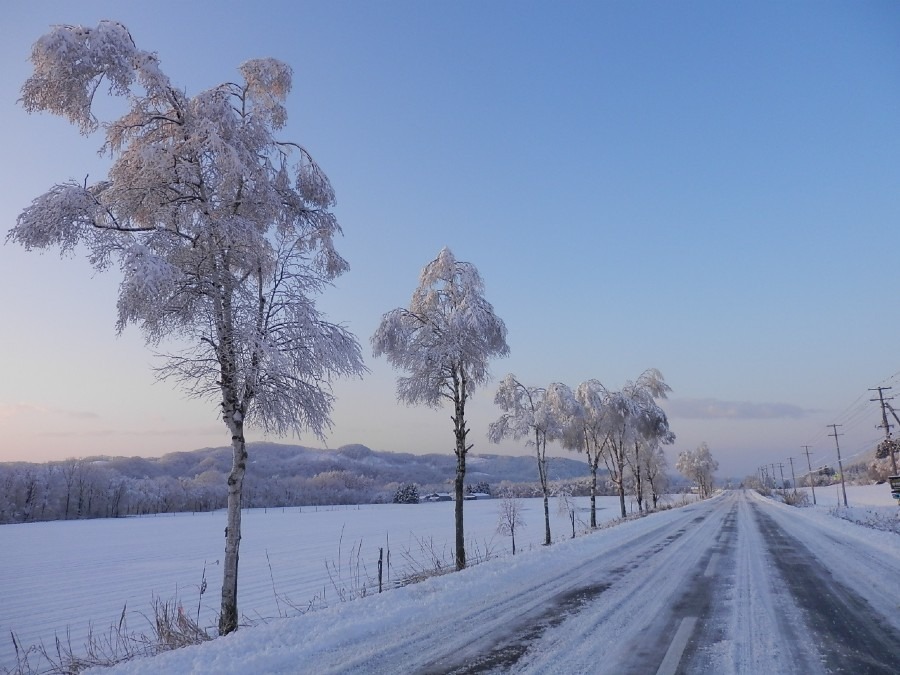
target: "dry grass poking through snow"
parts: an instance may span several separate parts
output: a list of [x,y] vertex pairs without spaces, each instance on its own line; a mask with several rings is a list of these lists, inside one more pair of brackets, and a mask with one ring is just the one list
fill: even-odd
[[179,601],[165,601],[155,598],[152,606],[153,616],[145,616],[150,628],[144,632],[135,632],[129,629],[124,605],[119,622],[102,635],[91,631],[81,653],[74,647],[68,634],[64,640],[57,636],[54,643],[49,646],[43,643],[25,648],[20,646],[15,634],[11,635],[16,650],[16,664],[13,669],[4,671],[10,675],[74,675],[93,667],[106,667],[140,657],[151,656],[167,651],[212,640],[212,636],[185,612]]

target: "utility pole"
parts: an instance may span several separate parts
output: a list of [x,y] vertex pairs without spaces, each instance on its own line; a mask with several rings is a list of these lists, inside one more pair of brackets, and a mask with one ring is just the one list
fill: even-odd
[[[897,413],[894,409],[889,402],[892,399],[884,400],[887,408],[898,423],[900,425],[900,417],[898,417]],[[897,465],[895,455],[895,449],[893,445],[891,447],[891,455],[892,463],[894,470],[894,474],[898,473],[897,470]]]
[[772,485],[772,489],[776,489],[777,487],[775,476],[775,465],[773,462],[770,466],[772,467],[771,478]]
[[890,426],[887,419],[885,400],[883,395],[883,391],[891,389],[893,387],[882,387],[880,386],[876,388],[870,388],[869,391],[877,391],[879,396],[878,399],[870,399],[871,402],[879,401],[881,406],[883,422],[880,428],[885,428],[886,438],[890,439],[891,435],[890,430]]
[[789,457],[790,465],[791,465],[792,485],[794,493],[798,492],[797,491],[796,486],[796,479],[794,470],[793,459],[792,457]]
[[871,391],[878,391],[879,399],[870,399],[871,402],[879,401],[881,406],[882,414],[882,423],[881,428],[884,428],[890,456],[891,457],[893,474],[896,475],[898,470],[894,449],[891,443],[891,438],[890,425],[887,419],[886,402],[883,395],[883,391],[891,389],[891,387],[880,387],[868,389]]
[[810,458],[809,454],[809,450],[810,446],[806,445],[804,447],[808,462],[809,474],[809,483],[812,489],[812,493],[814,505],[816,505],[816,501],[814,485],[814,481],[812,477],[812,471]]
[[839,445],[838,436],[844,434],[838,434],[837,427],[844,425],[832,424],[830,425],[825,425],[833,428],[833,433],[828,435],[835,437],[839,467],[841,478],[841,485],[842,489],[844,506],[848,507],[844,477],[841,458]]
[[783,463],[778,463],[781,479],[781,484],[782,492],[785,492],[785,484],[783,470]]

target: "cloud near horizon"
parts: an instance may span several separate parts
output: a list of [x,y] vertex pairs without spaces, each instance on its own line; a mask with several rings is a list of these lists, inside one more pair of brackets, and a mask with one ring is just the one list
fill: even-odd
[[70,409],[48,408],[38,405],[27,403],[0,403],[0,420],[5,419],[9,419],[26,415],[50,415],[59,416],[76,419],[99,419],[100,415],[91,411],[74,410]]
[[815,412],[792,404],[780,403],[761,403],[724,401],[709,398],[703,399],[669,399],[664,406],[669,416],[690,419],[744,419],[749,420],[772,419],[797,419],[805,417]]
[[44,437],[71,438],[117,437],[179,437],[203,435],[218,433],[225,435],[224,426],[214,425],[216,426],[206,426],[175,428],[147,429],[110,429],[78,430],[44,431],[36,435]]

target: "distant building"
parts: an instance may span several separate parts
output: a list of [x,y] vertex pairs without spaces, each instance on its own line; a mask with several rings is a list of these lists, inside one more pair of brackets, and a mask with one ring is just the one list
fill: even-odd
[[448,493],[430,493],[420,498],[420,502],[436,502],[453,501],[452,496]]

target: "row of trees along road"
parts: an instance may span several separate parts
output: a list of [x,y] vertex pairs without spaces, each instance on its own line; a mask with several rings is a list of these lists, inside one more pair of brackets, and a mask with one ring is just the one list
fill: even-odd
[[640,513],[644,511],[646,485],[649,489],[655,509],[664,484],[666,460],[661,445],[674,443],[675,435],[670,431],[666,414],[656,402],[671,390],[658,370],[649,369],[633,382],[628,382],[620,391],[611,391],[596,379],[585,381],[574,390],[562,383],[553,383],[546,388],[525,386],[511,373],[498,386],[494,401],[504,412],[489,428],[489,439],[495,443],[507,437],[518,438],[529,437],[528,444],[535,449],[545,517],[545,546],[551,543],[549,508],[550,492],[547,461],[547,443],[557,441],[565,448],[585,453],[591,472],[591,496],[590,525],[596,527],[597,472],[602,458],[619,497],[622,518],[626,516],[625,496],[626,482],[630,478]]
[[[452,404],[457,470],[455,480],[455,557],[457,570],[466,566],[463,501],[469,431],[465,419],[465,406],[474,389],[487,381],[489,360],[507,355],[506,327],[484,296],[484,284],[474,264],[458,261],[447,247],[423,269],[408,307],[387,311],[371,340],[376,357],[384,355],[392,366],[407,373],[397,379],[397,396],[401,402],[439,407],[446,401]],[[549,503],[550,491],[546,452],[548,442],[558,441],[567,448],[586,453],[591,471],[591,527],[596,527],[596,486],[598,465],[602,457],[619,495],[622,518],[626,516],[625,497],[626,479],[632,478],[640,512],[644,510],[645,480],[656,505],[666,462],[661,446],[675,441],[664,412],[655,401],[671,390],[658,370],[650,369],[618,391],[609,391],[597,379],[584,382],[574,391],[559,382],[545,388],[524,386],[512,373],[500,383],[494,400],[504,413],[489,427],[489,439],[495,443],[507,437],[524,438],[535,449],[545,517],[545,544],[550,545]]]
[[[190,97],[164,74],[155,53],[138,49],[128,29],[116,22],[103,21],[95,28],[59,25],[35,42],[31,56],[34,72],[23,85],[21,103],[28,112],[48,112],[65,117],[85,135],[102,129],[106,137],[101,149],[113,160],[105,181],[55,184],[21,213],[6,239],[30,250],[56,247],[64,255],[84,248],[93,267],[103,272],[116,263],[122,274],[117,304],[119,333],[133,323],[165,358],[157,376],[174,380],[191,395],[216,401],[232,442],[233,465],[227,479],[227,523],[219,632],[224,635],[238,628],[237,586],[243,488],[247,457],[244,428],[249,423],[275,435],[309,430],[321,439],[331,423],[331,380],[342,376],[361,377],[366,371],[356,337],[318,312],[313,297],[349,267],[333,246],[340,227],[332,212],[335,196],[327,177],[302,145],[276,137],[288,119],[284,103],[293,81],[290,66],[270,58],[242,63],[239,82],[226,82]],[[424,269],[409,306],[386,313],[372,339],[373,351],[407,374],[398,379],[397,397],[410,405],[452,403],[456,461],[456,565],[464,568],[463,491],[469,442],[464,409],[474,389],[489,381],[488,361],[507,355],[506,328],[483,296],[484,286],[477,269],[444,249]],[[651,370],[616,393],[591,380],[572,391],[558,383],[544,390],[526,388],[510,375],[496,393],[505,415],[492,428],[492,437],[533,435],[546,504],[546,443],[553,440],[587,455],[595,479],[601,456],[619,492],[623,516],[626,467],[630,467],[642,510],[644,479],[656,497],[655,476],[662,475],[659,444],[673,441],[665,416],[653,401],[669,391],[658,371]],[[127,108],[121,117],[103,122],[95,116],[95,99],[105,83],[110,95],[124,98]]]

